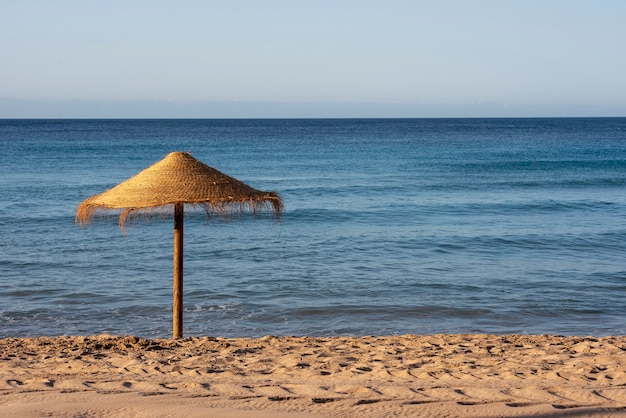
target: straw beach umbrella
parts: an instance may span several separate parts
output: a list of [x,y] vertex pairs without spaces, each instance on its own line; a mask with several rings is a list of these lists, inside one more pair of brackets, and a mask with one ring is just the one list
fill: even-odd
[[250,209],[254,214],[263,209],[271,209],[276,217],[280,217],[282,209],[282,201],[278,193],[259,191],[200,162],[188,153],[180,152],[173,152],[131,178],[102,193],[88,198],[79,205],[76,211],[76,219],[81,225],[91,223],[97,212],[104,211],[118,211],[120,228],[132,216],[174,213],[174,291],[173,314],[173,338],[182,338],[183,274],[183,238],[184,208],[185,204],[200,206],[209,214],[227,217],[233,213],[241,213]]

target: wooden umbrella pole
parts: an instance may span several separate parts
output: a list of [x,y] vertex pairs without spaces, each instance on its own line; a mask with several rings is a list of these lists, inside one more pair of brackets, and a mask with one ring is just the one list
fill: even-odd
[[184,203],[175,203],[174,226],[174,248],[173,271],[174,278],[173,289],[173,338],[182,338],[183,318],[183,241],[184,219]]

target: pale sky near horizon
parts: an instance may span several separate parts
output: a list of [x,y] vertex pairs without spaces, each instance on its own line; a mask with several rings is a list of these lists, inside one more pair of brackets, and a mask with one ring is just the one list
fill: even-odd
[[626,116],[626,0],[498,0],[382,1],[354,0],[281,1],[271,0],[193,1],[124,0],[92,1],[64,0],[0,0],[0,118],[61,117],[382,117]]

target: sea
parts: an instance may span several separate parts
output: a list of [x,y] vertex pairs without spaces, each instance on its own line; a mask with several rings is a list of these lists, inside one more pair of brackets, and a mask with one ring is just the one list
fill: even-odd
[[189,207],[185,221],[184,336],[238,337],[435,334],[444,333],[544,334],[601,336],[626,334],[626,118],[478,118],[463,119],[61,120],[0,120],[0,338],[106,334],[169,338],[172,333],[172,281],[173,221],[171,217],[140,218],[120,230],[115,214],[96,218],[93,224],[81,226],[75,222],[75,208],[88,197],[111,188],[174,151],[187,151],[204,163],[261,190],[279,192],[285,204],[280,220],[265,214],[213,218]]

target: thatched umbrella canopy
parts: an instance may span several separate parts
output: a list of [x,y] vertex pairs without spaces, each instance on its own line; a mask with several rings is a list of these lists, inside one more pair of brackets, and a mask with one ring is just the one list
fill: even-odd
[[174,213],[174,291],[173,338],[182,338],[183,241],[184,204],[200,205],[207,213],[225,216],[250,210],[255,214],[261,209],[271,209],[276,217],[280,217],[282,209],[282,201],[278,193],[259,191],[206,165],[185,152],[174,152],[169,154],[162,160],[150,166],[133,177],[102,193],[88,198],[79,205],[76,212],[76,219],[81,225],[91,223],[96,213],[103,211],[119,211],[119,223],[121,228],[130,216],[142,214],[149,216],[154,213]]

